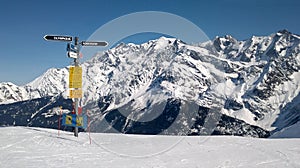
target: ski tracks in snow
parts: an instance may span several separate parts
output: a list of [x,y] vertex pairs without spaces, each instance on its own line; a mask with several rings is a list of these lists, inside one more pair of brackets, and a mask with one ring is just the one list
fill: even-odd
[[[201,136],[189,137],[167,136],[153,136],[106,134],[92,134],[92,144],[90,144],[88,133],[80,133],[78,137],[74,137],[73,133],[61,131],[60,137],[57,134],[57,130],[39,128],[17,127],[2,127],[0,130],[0,168],[15,168],[66,167],[92,167],[154,167],[158,168],[175,167],[238,167],[242,168],[261,167],[288,167],[293,168],[300,167],[299,159],[300,155],[300,139],[262,139],[242,137],[219,136],[205,137]],[[180,142],[169,150],[146,157],[131,157],[147,154],[167,148],[173,142]]]

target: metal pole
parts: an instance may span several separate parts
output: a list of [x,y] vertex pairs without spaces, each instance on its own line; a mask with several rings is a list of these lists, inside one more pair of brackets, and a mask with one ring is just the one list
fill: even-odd
[[61,123],[61,119],[62,111],[62,106],[60,106],[60,111],[58,123],[58,136],[60,136],[60,129],[61,125],[60,127]]
[[[74,58],[74,61],[75,67],[78,66],[79,66],[79,51],[80,53],[79,49],[80,51],[79,46],[79,38],[77,37],[75,37],[75,41],[74,44],[75,42],[75,46],[77,49],[77,58]],[[75,100],[74,99],[75,103],[75,109],[76,119],[78,116],[78,112],[79,102],[79,98],[74,98]],[[76,125],[74,131],[74,136],[77,137],[78,137],[78,128]]]

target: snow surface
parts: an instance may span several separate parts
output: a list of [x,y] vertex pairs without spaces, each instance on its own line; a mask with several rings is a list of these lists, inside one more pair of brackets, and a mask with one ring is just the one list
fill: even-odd
[[300,138],[300,122],[297,122],[297,123],[289,127],[283,129],[277,132],[270,137],[271,138]]
[[300,139],[262,139],[227,136],[197,136],[193,137],[173,136],[155,136],[135,135],[113,134],[101,134],[91,133],[92,140],[90,145],[89,133],[80,133],[78,138],[74,137],[73,133],[61,131],[59,137],[57,130],[27,127],[2,127],[0,130],[0,168],[25,168],[29,167],[33,168],[48,167],[86,167],[115,167],[154,167],[158,168],[171,167],[245,167],[249,168],[254,167],[300,167]]

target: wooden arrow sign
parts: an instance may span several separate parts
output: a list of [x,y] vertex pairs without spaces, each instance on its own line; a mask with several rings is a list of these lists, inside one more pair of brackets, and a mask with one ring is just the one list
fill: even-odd
[[72,41],[72,37],[71,36],[67,36],[55,35],[45,35],[44,38],[46,40],[63,41]]

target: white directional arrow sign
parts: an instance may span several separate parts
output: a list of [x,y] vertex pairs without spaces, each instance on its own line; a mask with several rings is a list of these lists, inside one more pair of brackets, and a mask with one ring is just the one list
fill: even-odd
[[70,51],[68,52],[67,53],[68,57],[73,58],[78,58],[78,54],[74,52]]
[[72,37],[71,36],[67,36],[55,35],[45,35],[44,38],[46,40],[63,41],[72,41]]
[[109,44],[105,41],[82,41],[81,44],[83,46],[106,46]]

